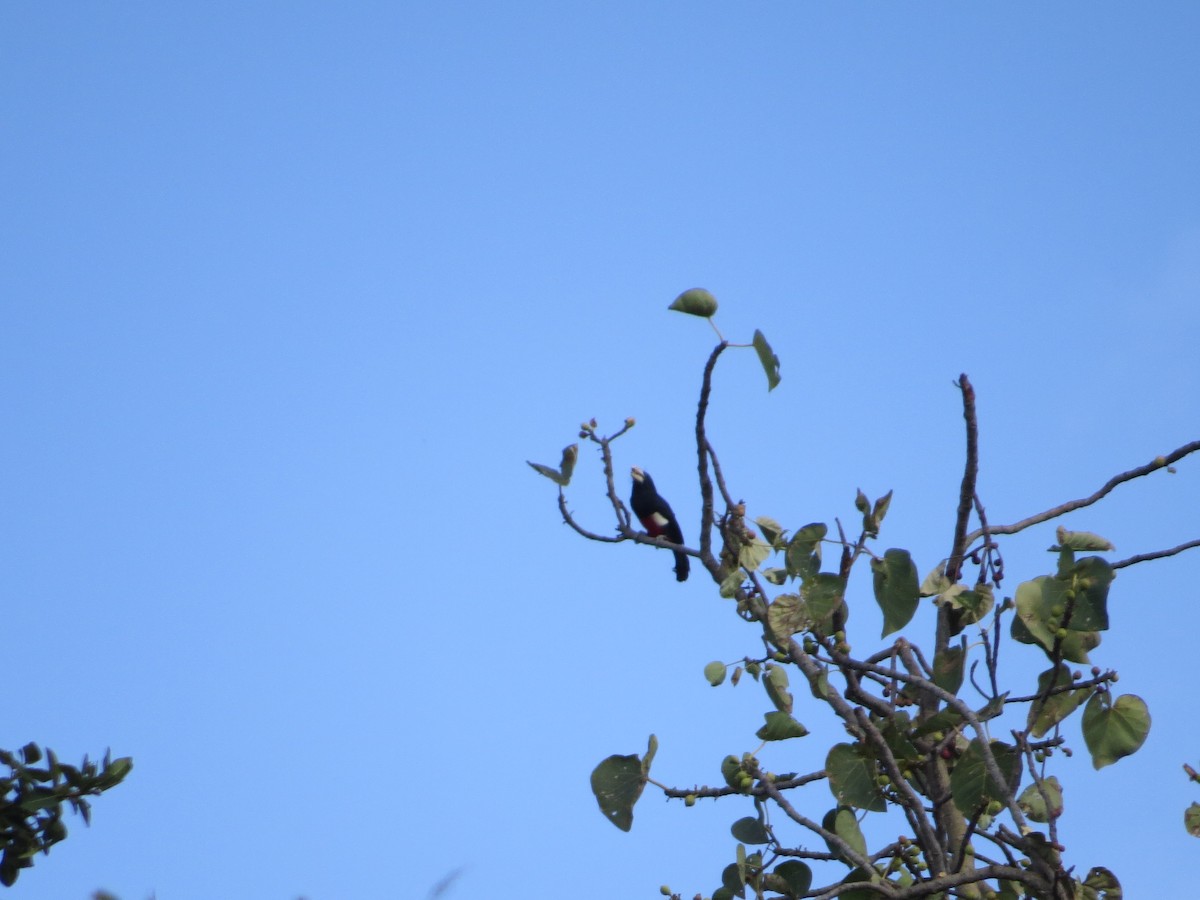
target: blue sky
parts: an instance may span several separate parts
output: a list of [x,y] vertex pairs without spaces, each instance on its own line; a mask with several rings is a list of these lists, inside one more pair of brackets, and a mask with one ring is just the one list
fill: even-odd
[[[0,15],[0,416],[0,582],[11,685],[0,747],[43,742],[65,756],[133,755],[135,772],[8,892],[11,897],[262,898],[423,897],[447,873],[462,870],[447,896],[599,898],[711,893],[735,846],[727,825],[747,811],[730,802],[687,810],[646,795],[627,835],[599,816],[587,782],[606,754],[641,752],[650,731],[660,736],[654,775],[673,784],[718,783],[720,758],[749,749],[767,703],[758,686],[708,688],[703,664],[757,652],[756,639],[701,577],[677,586],[666,553],[585,543],[562,527],[551,488],[523,460],[555,462],[583,419],[639,423],[620,443],[618,465],[648,468],[694,538],[698,513],[689,429],[711,330],[665,308],[680,290],[702,284],[721,299],[720,326],[735,341],[763,329],[782,359],[783,384],[769,396],[752,354],[729,354],[719,369],[711,429],[734,493],[789,527],[853,516],[854,491],[897,491],[879,547],[907,546],[924,572],[948,551],[963,446],[955,376],[969,372],[980,397],[983,496],[993,522],[1007,522],[1095,489],[1110,476],[1197,437],[1200,311],[1200,8],[1192,4],[479,4],[9,3]],[[1112,589],[1113,630],[1092,657],[1149,702],[1155,725],[1141,754],[1093,774],[1074,725],[1062,829],[1071,864],[1111,866],[1134,898],[1191,889],[1182,811],[1199,793],[1179,767],[1200,759],[1189,673],[1197,556],[1124,570]],[[1109,537],[1124,556],[1195,538],[1200,461],[1187,460],[1066,521]],[[763,754],[777,771],[820,767],[832,723],[803,700],[796,713],[816,734]],[[1009,584],[1050,571],[1051,527],[1006,544]],[[587,525],[607,531],[595,458],[585,452],[569,498]],[[878,615],[861,574],[852,591],[856,649],[877,642]],[[1012,646],[1015,685],[1043,667],[1034,649]],[[832,804],[819,786],[803,799],[818,816]],[[904,633],[921,640],[932,620],[926,611]]]

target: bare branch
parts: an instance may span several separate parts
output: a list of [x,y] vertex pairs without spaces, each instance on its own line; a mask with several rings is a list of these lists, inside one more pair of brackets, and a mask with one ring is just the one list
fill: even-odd
[[[962,394],[963,414],[966,425],[966,456],[961,486],[952,546],[945,568],[945,574],[951,583],[957,582],[960,576],[965,551],[970,542],[966,532],[975,492],[978,473],[978,427],[975,402],[975,392],[967,376],[964,372],[957,382]],[[948,648],[951,634],[955,629],[955,612],[948,603],[939,607],[935,643],[935,656]]]
[[1141,562],[1173,556],[1186,550],[1200,546],[1200,539],[1195,539],[1169,549],[1139,554],[1110,564],[1114,570]]
[[820,824],[806,817],[798,811],[756,765],[750,764],[746,769],[762,786],[767,796],[774,801],[787,816],[795,822],[823,838],[842,858],[867,871],[872,869],[870,861],[847,843],[841,836],[825,828]]
[[708,468],[711,448],[706,435],[706,416],[711,392],[713,371],[718,358],[729,343],[723,339],[714,349],[705,365],[696,419],[696,435],[698,459],[698,473],[702,499],[700,537],[700,560],[715,578],[720,565],[712,554],[712,531],[715,520],[713,487]]
[[622,542],[628,539],[627,535],[610,536],[602,535],[589,531],[578,524],[566,504],[565,494],[560,487],[558,500],[558,504],[565,523],[582,536],[591,540],[614,543]]
[[[737,795],[745,796],[743,791],[727,786],[720,787],[670,788],[647,779],[659,787],[667,798],[683,799],[690,795],[700,799]],[[828,778],[827,770],[820,771],[785,779],[781,778],[772,783],[776,791],[788,790]],[[757,797],[768,797],[769,793],[765,786],[756,784],[749,793]]]
[[[1045,511],[1021,520],[1011,525],[991,526],[989,530],[992,535],[1005,534],[1014,534],[1034,525],[1053,519],[1075,510],[1087,507],[1097,502],[1113,490],[1118,485],[1169,466],[1180,459],[1200,449],[1200,439],[1184,445],[1165,456],[1160,456],[1148,463],[1117,475],[1108,480],[1102,487],[1090,496],[1066,502]],[[967,536],[968,542],[977,539],[983,532],[979,529]]]

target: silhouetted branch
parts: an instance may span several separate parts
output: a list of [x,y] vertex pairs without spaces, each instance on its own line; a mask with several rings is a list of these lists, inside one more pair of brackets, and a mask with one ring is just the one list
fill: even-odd
[[[1007,534],[1014,534],[1034,525],[1053,519],[1075,510],[1087,507],[1097,502],[1119,485],[1168,466],[1182,458],[1200,449],[1200,439],[1184,445],[1165,456],[1160,456],[1146,464],[1116,475],[1110,479],[1098,490],[1090,496],[1066,502],[1038,514],[1028,517],[1010,525],[991,526],[989,530],[992,535]],[[967,536],[968,543],[982,536],[982,530],[978,530]]]
[[1110,564],[1113,569],[1121,568],[1141,562],[1173,556],[1186,550],[1200,546],[1200,539],[1195,539],[1181,544],[1173,548],[1136,555]]
[[701,510],[700,559],[708,570],[715,573],[718,565],[712,553],[712,531],[715,520],[713,487],[708,468],[708,461],[711,454],[711,447],[706,435],[706,416],[711,392],[713,372],[718,358],[729,343],[723,340],[714,349],[705,365],[696,418],[696,435],[698,459],[698,471],[702,503]]

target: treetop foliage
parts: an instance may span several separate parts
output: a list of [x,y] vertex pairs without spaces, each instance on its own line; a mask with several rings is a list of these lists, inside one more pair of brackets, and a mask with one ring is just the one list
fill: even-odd
[[[721,338],[703,367],[695,430],[701,518],[698,547],[685,547],[638,531],[617,487],[614,446],[636,421],[604,435],[595,419],[582,423],[578,437],[598,448],[616,534],[601,534],[577,522],[565,499],[579,455],[578,443],[564,449],[559,467],[529,463],[558,486],[558,507],[566,524],[589,541],[638,544],[685,552],[708,572],[719,596],[731,600],[754,648],[735,661],[711,661],[702,674],[713,687],[750,679],[761,684],[771,709],[740,754],[730,754],[713,767],[719,782],[673,787],[650,777],[658,740],[652,735],[645,755],[609,755],[592,772],[592,789],[604,817],[626,832],[632,828],[634,807],[648,784],[690,808],[700,799],[746,798],[752,815],[733,815],[733,857],[714,878],[710,898],[971,898],[975,900],[1116,900],[1122,893],[1115,875],[1102,865],[1081,874],[1065,863],[1058,821],[1064,810],[1064,787],[1051,769],[1055,756],[1072,752],[1061,727],[1076,715],[1094,768],[1104,768],[1139,750],[1152,724],[1146,702],[1135,694],[1116,695],[1117,671],[1090,664],[1110,624],[1107,599],[1118,569],[1198,547],[1200,540],[1115,561],[1112,544],[1094,533],[1056,528],[1051,571],[1031,575],[1006,596],[1002,538],[1101,501],[1116,486],[1165,468],[1200,449],[1198,440],[1113,477],[1093,495],[1053,507],[1008,525],[991,525],[976,487],[979,463],[975,389],[965,374],[958,379],[967,448],[947,556],[923,571],[903,547],[876,548],[892,501],[891,492],[874,499],[855,492],[856,523],[786,523],[764,516],[747,519],[750,504],[734,497],[705,424],[716,363],[729,348],[754,349],[772,390],[780,381],[780,361],[760,331],[749,344],[733,345]],[[865,604],[850,576],[864,565],[878,617],[857,615],[855,629],[879,628],[883,640],[903,632],[923,603],[936,608],[936,628],[920,645],[902,634],[869,657],[854,653],[849,611]],[[770,772],[761,758],[788,759],[776,746],[798,739],[829,741],[823,768],[810,772]],[[1025,685],[999,663],[1006,639],[1040,649],[1048,667]],[[669,308],[713,321],[717,300],[703,288],[683,292]],[[861,825],[873,815],[890,819],[899,838],[871,844]],[[826,717],[806,725],[795,718],[795,690],[809,692]],[[1200,803],[1185,813],[1187,829],[1200,836]]]

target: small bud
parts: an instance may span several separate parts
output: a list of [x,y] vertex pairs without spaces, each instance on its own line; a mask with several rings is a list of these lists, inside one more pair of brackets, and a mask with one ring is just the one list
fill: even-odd
[[664,896],[670,896],[672,892],[668,885],[661,885],[659,891]]
[[686,807],[692,807],[695,805],[697,798],[695,794],[689,794],[684,797]]
[[636,420],[632,417],[628,417],[625,421],[625,428],[632,428],[636,424]]
[[1092,677],[1098,677],[1101,673],[1101,669],[1097,666],[1093,666],[1091,670]]
[[1082,674],[1079,670],[1072,671],[1072,680],[1079,680],[1082,678]]

